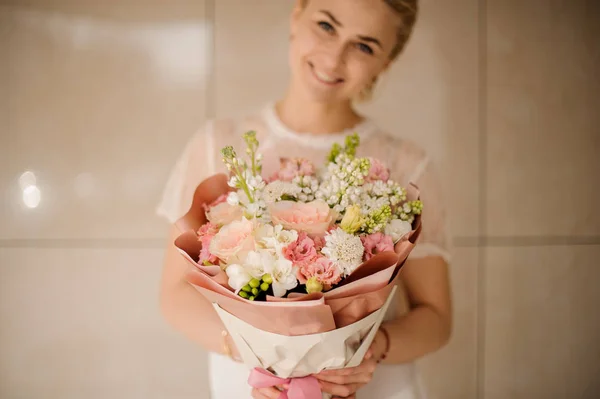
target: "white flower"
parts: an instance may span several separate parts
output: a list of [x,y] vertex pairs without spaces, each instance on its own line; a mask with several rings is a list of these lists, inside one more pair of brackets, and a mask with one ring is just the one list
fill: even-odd
[[302,188],[297,185],[293,183],[281,181],[277,180],[270,183],[264,188],[263,196],[266,202],[269,203],[275,202],[281,200],[282,196],[289,195],[294,197],[302,191]]
[[227,203],[230,205],[234,206],[239,205],[240,202],[238,194],[235,192],[230,192],[227,197]]
[[398,242],[404,236],[412,231],[412,226],[409,222],[398,219],[393,219],[385,228],[385,234],[391,236],[394,244]]
[[282,225],[275,225],[275,235],[279,249],[287,246],[298,239],[298,232],[295,230],[284,230]]
[[298,234],[296,230],[284,230],[282,225],[279,224],[275,226],[266,224],[259,227],[256,231],[255,236],[258,243],[265,248],[270,250],[274,253],[278,254],[282,253],[283,248],[296,241],[298,237]]
[[276,241],[274,229],[273,225],[267,224],[263,224],[256,230],[255,235],[256,242],[263,248],[270,249],[274,249],[276,246]]
[[224,270],[229,278],[228,282],[229,286],[237,292],[243,287],[248,284],[252,277],[248,272],[242,265],[236,264],[231,264]]
[[292,262],[284,258],[277,258],[270,254],[263,257],[264,267],[265,272],[271,275],[273,280],[272,285],[274,296],[279,297],[283,297],[287,291],[296,287],[298,283],[295,271],[293,267]]
[[338,265],[343,276],[346,276],[352,273],[362,262],[364,247],[360,238],[360,237],[347,233],[339,228],[328,233],[325,237],[326,244],[321,252]]
[[266,272],[264,266],[267,260],[267,263],[271,256],[267,251],[263,250],[253,251],[249,252],[244,263],[244,266],[247,273],[252,277],[260,280]]

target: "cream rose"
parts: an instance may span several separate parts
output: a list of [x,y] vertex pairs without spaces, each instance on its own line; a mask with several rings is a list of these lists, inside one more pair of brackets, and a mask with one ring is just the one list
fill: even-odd
[[239,206],[231,205],[226,202],[222,202],[209,208],[206,214],[207,219],[213,224],[221,226],[228,224],[236,220],[240,220],[243,215],[243,209]]
[[281,201],[269,205],[268,209],[274,224],[281,224],[284,228],[289,230],[304,231],[310,236],[323,236],[336,219],[336,212],[330,208],[328,204],[320,199],[307,203],[288,201]]
[[237,262],[243,261],[248,252],[255,249],[255,243],[253,235],[254,227],[254,223],[245,217],[238,221],[234,221],[229,224],[224,226],[212,239],[210,245],[210,253],[216,256],[227,264]]

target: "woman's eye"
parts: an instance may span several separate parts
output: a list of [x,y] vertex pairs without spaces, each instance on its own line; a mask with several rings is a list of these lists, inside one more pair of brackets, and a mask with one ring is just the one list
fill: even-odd
[[363,43],[358,43],[357,46],[359,50],[367,54],[372,55],[373,53],[373,51],[371,47]]
[[329,23],[325,21],[321,21],[317,23],[321,28],[322,29],[327,32],[332,32],[334,31],[334,27]]

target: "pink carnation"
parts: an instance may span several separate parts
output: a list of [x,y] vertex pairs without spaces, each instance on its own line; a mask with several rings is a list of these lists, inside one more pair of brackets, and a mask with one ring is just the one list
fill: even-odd
[[280,170],[271,177],[270,181],[278,180],[285,181],[292,181],[295,177],[300,176],[311,176],[315,174],[315,168],[313,164],[309,161],[305,159],[301,158],[287,159],[289,158],[282,158],[280,161]]
[[219,230],[217,226],[209,222],[203,225],[197,232],[198,238],[202,245],[202,248],[199,257],[199,263],[202,264],[206,261],[214,265],[219,259],[209,251],[210,244],[213,238],[218,232]]
[[[316,251],[318,252],[321,251],[326,244],[326,241],[324,236],[317,236],[313,238],[313,239]],[[335,228],[335,226],[332,226],[331,230]]]
[[341,279],[341,274],[334,262],[324,256],[319,256],[312,262],[307,263],[301,266],[298,273],[298,277],[301,282],[305,281],[313,277],[319,282],[323,284],[325,290],[329,290],[335,284],[339,283]]
[[387,182],[390,177],[390,173],[389,169],[385,165],[385,164],[378,159],[374,158],[369,158],[370,162],[370,168],[368,176],[366,177],[366,181],[370,182],[378,180],[383,180],[381,181]]
[[380,232],[379,232],[366,236],[362,236],[361,239],[365,248],[364,259],[365,261],[370,259],[377,254],[382,252],[389,251],[394,251],[394,246],[393,241],[391,236],[386,235]]
[[282,251],[285,258],[293,262],[294,266],[298,266],[314,260],[317,256],[317,252],[314,241],[309,237],[307,236],[306,232],[300,232],[296,241],[291,243]]

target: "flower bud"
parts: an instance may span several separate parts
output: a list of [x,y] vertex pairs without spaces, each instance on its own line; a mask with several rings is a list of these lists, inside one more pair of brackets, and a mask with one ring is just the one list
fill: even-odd
[[242,290],[246,292],[251,292],[252,287],[249,285],[244,285],[246,286],[242,287]]
[[259,291],[258,288],[252,288],[252,293],[254,296],[258,295]]
[[260,281],[257,279],[254,278],[248,283],[251,288],[258,288],[260,285]]
[[271,285],[265,282],[264,282],[260,285],[260,289],[263,291],[267,291],[269,288],[270,286]]
[[273,281],[272,276],[270,274],[266,274],[262,276],[262,281],[268,284],[271,284]]
[[249,296],[249,294],[248,293],[244,291],[240,291],[239,294],[240,297],[245,298],[247,299]]
[[324,287],[322,283],[318,281],[316,277],[312,277],[307,280],[306,285],[306,289],[307,293],[309,293],[322,292]]

